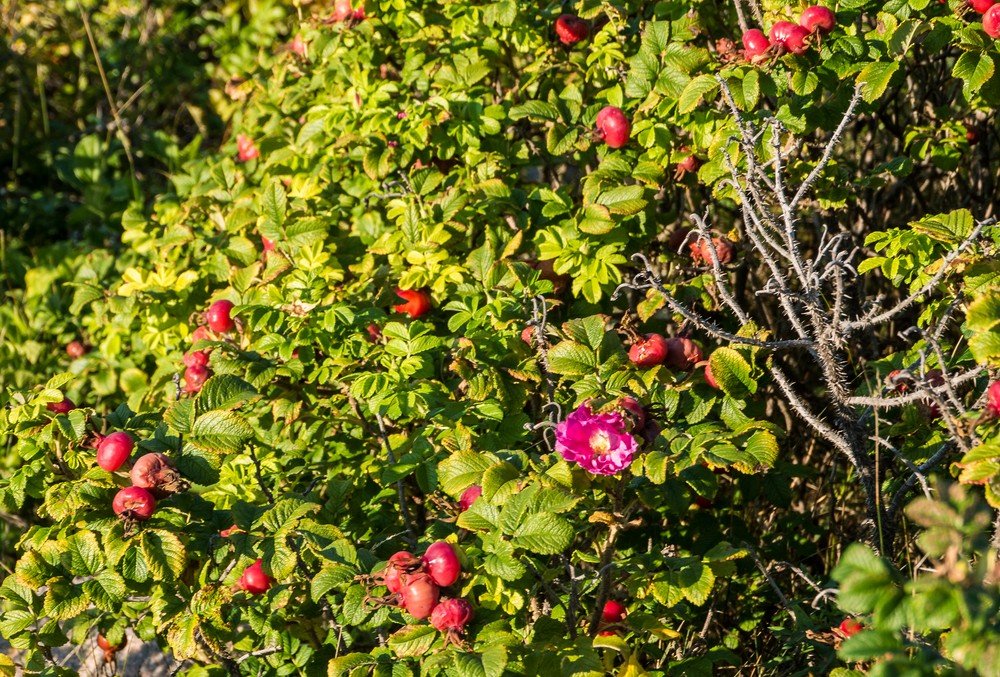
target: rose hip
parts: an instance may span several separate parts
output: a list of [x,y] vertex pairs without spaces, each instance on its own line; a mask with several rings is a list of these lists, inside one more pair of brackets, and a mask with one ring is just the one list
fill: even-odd
[[238,582],[240,588],[251,594],[256,595],[265,593],[273,584],[273,580],[263,572],[261,559],[257,559],[254,563],[245,569]]
[[402,579],[402,586],[399,592],[402,604],[406,611],[416,619],[420,620],[428,617],[438,602],[440,592],[438,586],[431,578],[429,574],[420,572],[413,574],[403,574]]
[[116,472],[130,456],[134,448],[134,441],[128,433],[119,431],[110,434],[102,439],[97,450],[97,463],[100,467],[108,472]]
[[630,361],[637,366],[642,367],[654,366],[660,364],[666,359],[667,353],[667,343],[665,338],[657,333],[646,334],[644,338],[637,341],[632,345],[628,353]]
[[471,619],[473,615],[472,606],[464,599],[451,598],[442,600],[435,606],[431,614],[431,624],[440,631],[461,633],[465,626]]
[[429,546],[423,556],[423,561],[429,575],[435,584],[442,587],[448,586],[456,582],[461,572],[461,568],[455,548],[449,543],[445,541],[438,541]]
[[132,486],[120,490],[113,500],[112,506],[115,513],[123,518],[141,521],[149,519],[155,510],[155,498],[149,491],[143,488]]

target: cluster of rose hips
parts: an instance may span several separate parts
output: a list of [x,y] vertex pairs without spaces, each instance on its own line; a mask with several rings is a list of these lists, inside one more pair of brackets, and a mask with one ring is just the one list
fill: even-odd
[[668,367],[682,371],[690,371],[697,366],[704,365],[704,379],[712,388],[720,389],[712,371],[710,361],[705,358],[702,348],[694,341],[686,337],[668,338],[656,333],[648,333],[643,336],[635,335],[628,353],[629,360],[638,367],[646,368],[664,364]]
[[[231,301],[223,299],[213,303],[205,313],[206,326],[200,326],[193,333],[191,338],[193,343],[209,338],[209,330],[218,334],[225,334],[231,332],[237,325],[232,317],[231,312],[234,305]],[[184,390],[189,393],[198,393],[212,373],[208,366],[210,350],[199,350],[186,353],[183,360],[186,367],[184,375],[185,384]]]
[[422,556],[416,556],[406,551],[399,551],[391,556],[385,568],[375,576],[375,580],[387,588],[389,595],[377,601],[384,604],[401,607],[417,620],[429,618],[432,625],[438,630],[447,634],[445,642],[460,642],[460,636],[473,614],[472,606],[462,598],[441,598],[441,590],[456,583],[461,573],[461,567],[455,547],[446,541],[439,541],[430,545]]
[[811,37],[815,35],[823,35],[831,32],[836,25],[836,17],[829,8],[822,6],[812,6],[803,11],[798,25],[788,21],[777,21],[766,36],[760,29],[749,29],[741,36],[746,58],[752,62],[759,62],[769,54],[779,55],[786,52],[798,55],[804,54],[808,50]]
[[991,37],[995,39],[1000,37],[1000,5],[997,0],[968,0],[968,4],[977,12],[982,14],[982,26],[984,31]]
[[[112,507],[116,515],[130,521],[144,521],[150,518],[155,510],[156,498],[163,498],[172,493],[185,490],[190,486],[181,476],[170,458],[160,452],[144,454],[133,462],[129,475],[133,486],[121,489],[113,499]],[[105,436],[98,445],[96,459],[98,466],[110,473],[117,472],[131,457],[135,444],[131,436],[124,431],[117,431]]]

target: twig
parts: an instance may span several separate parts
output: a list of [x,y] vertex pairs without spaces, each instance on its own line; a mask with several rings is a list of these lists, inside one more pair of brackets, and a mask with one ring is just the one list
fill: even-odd
[[[397,496],[399,504],[399,509],[406,531],[409,535],[409,540],[413,546],[417,541],[417,534],[413,528],[406,499],[402,478],[396,481]],[[389,441],[388,436],[383,418],[380,412],[376,410],[375,415],[379,427],[380,435],[380,440],[385,448],[390,466],[394,466],[396,463],[393,450]]]

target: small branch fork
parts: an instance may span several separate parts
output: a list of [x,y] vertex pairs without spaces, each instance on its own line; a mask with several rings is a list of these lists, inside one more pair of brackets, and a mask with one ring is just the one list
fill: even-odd
[[[632,279],[615,290],[613,300],[625,289],[659,294],[674,313],[717,340],[769,351],[767,366],[785,401],[817,436],[827,441],[851,463],[865,491],[871,544],[890,557],[900,505],[916,485],[929,492],[926,474],[942,462],[952,449],[967,451],[977,439],[958,419],[967,413],[957,390],[981,378],[983,367],[949,372],[939,340],[960,304],[953,302],[936,325],[918,333],[922,342],[918,363],[904,371],[913,385],[912,392],[899,395],[896,388],[884,388],[879,396],[856,396],[849,340],[860,332],[873,339],[875,329],[886,327],[945,282],[954,262],[978,242],[993,220],[979,221],[965,239],[942,259],[938,271],[916,291],[886,308],[881,299],[866,305],[850,297],[859,276],[853,262],[860,251],[847,232],[832,233],[815,218],[815,236],[808,252],[803,250],[799,214],[807,197],[828,166],[861,102],[863,82],[858,84],[838,125],[826,140],[818,159],[796,188],[790,185],[788,170],[794,155],[799,166],[805,145],[791,136],[775,116],[752,123],[739,109],[725,79],[717,76],[723,99],[735,123],[738,159],[726,148],[721,152],[730,176],[724,182],[733,188],[740,204],[743,234],[748,244],[748,259],[760,262],[761,286],[744,295],[749,301],[738,298],[719,259],[707,215],[692,215],[693,235],[705,243],[720,302],[742,326],[762,324],[753,318],[766,317],[765,330],[753,336],[737,335],[679,301],[658,275],[649,259],[640,253],[632,256],[641,266]],[[871,413],[922,401],[938,406],[953,438],[922,464],[914,464],[871,428]],[[812,404],[797,381],[789,376],[795,365],[789,358],[804,353],[819,369],[827,401],[821,405]],[[886,471],[894,469],[905,474],[900,482],[884,483]],[[927,361],[940,366],[940,377],[928,378]],[[762,304],[766,298],[779,306],[780,319]],[[888,451],[896,462],[879,461],[879,449]],[[882,486],[898,486],[894,495],[883,496]],[[755,1],[747,5],[758,14]]]

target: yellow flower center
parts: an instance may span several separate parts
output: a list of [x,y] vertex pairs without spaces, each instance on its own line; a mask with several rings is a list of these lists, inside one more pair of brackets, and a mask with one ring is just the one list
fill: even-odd
[[591,449],[596,455],[604,455],[610,452],[610,441],[608,433],[602,430],[598,430],[592,435],[589,441]]

